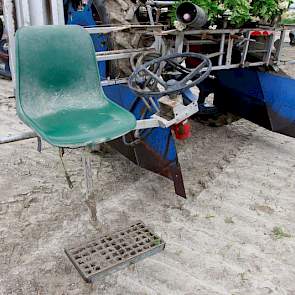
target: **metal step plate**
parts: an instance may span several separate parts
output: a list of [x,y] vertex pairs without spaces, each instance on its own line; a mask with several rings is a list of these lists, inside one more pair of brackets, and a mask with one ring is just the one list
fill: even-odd
[[147,257],[155,254],[163,250],[165,246],[165,242],[156,235],[140,221],[127,228],[97,238],[69,249],[65,249],[65,252],[70,260],[86,282],[92,282],[97,278],[104,276],[109,273],[117,271]]

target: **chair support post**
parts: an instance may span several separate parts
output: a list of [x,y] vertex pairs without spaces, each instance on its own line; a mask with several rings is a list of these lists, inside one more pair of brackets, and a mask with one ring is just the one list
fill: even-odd
[[93,185],[93,181],[91,163],[91,159],[89,153],[86,149],[86,147],[83,151],[82,156],[82,161],[84,169],[84,174],[86,189],[86,198],[85,202],[88,207],[90,211],[92,221],[97,222],[97,218],[96,199],[94,193]]

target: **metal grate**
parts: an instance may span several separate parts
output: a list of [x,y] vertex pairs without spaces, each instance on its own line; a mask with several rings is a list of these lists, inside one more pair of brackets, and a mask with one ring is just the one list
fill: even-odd
[[100,277],[123,268],[140,260],[157,253],[164,249],[165,245],[164,241],[149,230],[141,221],[136,223],[125,229],[114,232],[110,234],[99,237],[96,239],[75,247],[69,249],[65,249],[65,252],[75,267],[86,282],[92,282],[95,277]]

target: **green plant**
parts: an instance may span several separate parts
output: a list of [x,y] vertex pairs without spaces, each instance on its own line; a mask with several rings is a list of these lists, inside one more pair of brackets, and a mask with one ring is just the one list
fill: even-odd
[[[185,0],[199,6],[204,9],[207,13],[209,22],[213,25],[221,18],[227,18],[230,24],[239,27],[249,21],[250,19],[258,21],[262,20],[265,22],[271,22],[275,17],[280,15],[287,10],[290,4],[294,0]],[[173,23],[176,19],[176,10],[179,4],[186,1],[184,0],[179,0],[174,6],[171,13]]]
[[288,233],[284,232],[284,230],[280,227],[277,226],[273,228],[272,233],[275,239],[289,238],[292,236]]
[[230,224],[234,224],[233,218],[231,217],[226,217],[224,221],[225,223]]
[[282,24],[287,25],[294,25],[295,23],[295,17],[291,18],[286,18],[281,21]]
[[247,22],[250,18],[250,8],[251,8],[250,4],[248,0],[225,0],[224,2],[224,6],[226,10],[230,13],[228,20],[229,20],[231,24],[235,25],[240,26]]
[[251,14],[254,16],[264,20],[265,21],[271,21],[279,12],[278,1],[276,0],[261,0],[257,1],[257,0],[253,2],[252,7]]

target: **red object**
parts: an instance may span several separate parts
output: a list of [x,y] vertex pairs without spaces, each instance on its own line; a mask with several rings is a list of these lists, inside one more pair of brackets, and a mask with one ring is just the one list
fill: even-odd
[[253,31],[252,33],[251,31],[251,36],[261,36],[262,34],[262,32],[260,31]]
[[[189,68],[194,68],[198,66],[201,62],[201,61],[195,58],[190,58],[189,56],[186,60],[186,67]],[[203,48],[202,49],[202,45],[190,45],[189,50],[190,52],[201,53]]]
[[271,35],[271,32],[265,31],[261,32],[263,31],[252,31],[251,34],[251,36],[255,37],[256,36],[267,36]]
[[172,129],[174,132],[176,139],[180,140],[184,140],[190,138],[191,136],[191,127],[188,122],[187,120],[185,121],[180,123],[173,126]]

